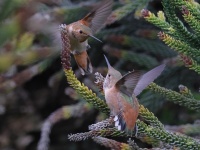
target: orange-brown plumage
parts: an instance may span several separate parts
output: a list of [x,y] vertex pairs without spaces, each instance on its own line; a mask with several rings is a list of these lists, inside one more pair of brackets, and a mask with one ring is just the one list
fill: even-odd
[[119,113],[119,104],[117,102],[117,95],[115,95],[119,92],[116,88],[112,88],[105,90],[105,89],[104,87],[104,92],[106,101],[108,105],[111,110],[111,115],[113,115],[113,116]]
[[124,108],[125,106],[124,110],[127,110],[122,112],[122,116],[125,122],[126,122],[126,126],[127,130],[131,130],[130,131],[134,129],[135,125],[135,123],[137,119],[139,112],[139,104],[137,100],[137,98],[133,99],[134,104],[133,106],[128,103],[124,100],[122,101],[123,105]]
[[84,20],[80,20],[79,22],[84,25],[87,26],[89,26],[89,22],[88,22]]
[[92,66],[89,58],[87,54],[87,51],[90,47],[88,43],[88,38],[91,37],[101,42],[100,40],[93,36],[93,34],[94,34],[100,30],[105,22],[109,14],[111,13],[112,9],[113,0],[104,0],[101,4],[92,11],[86,15],[83,19],[79,20],[68,25],[62,28],[63,29],[68,31],[68,35],[70,40],[71,52],[74,56],[77,63],[81,71],[82,75],[84,75],[87,73],[92,73]]
[[82,75],[84,73],[88,73],[92,72],[92,66],[90,62],[89,55],[88,57],[87,51],[83,51],[83,52],[76,54],[74,54],[75,61],[77,62],[78,66],[80,68]]
[[108,72],[106,77],[104,81],[103,88],[105,96],[106,102],[108,105],[111,111],[111,115],[114,116],[115,126],[116,126],[118,130],[122,130],[127,132],[128,134],[132,135],[134,130],[137,129],[136,126],[136,122],[139,112],[139,104],[136,97],[138,95],[155,79],[157,78],[164,69],[165,65],[161,65],[157,67],[156,67],[145,74],[142,74],[138,71],[134,71],[130,72],[123,76],[122,76],[120,72],[114,69],[109,63],[106,57],[105,57],[108,67]]
[[95,11],[94,13],[94,11],[92,12],[87,15],[82,19],[80,21],[81,23],[87,26],[90,26],[92,20],[94,16]]
[[[105,98],[108,105],[111,110],[111,114],[112,116],[116,116],[117,115],[121,117],[119,120],[121,119],[123,121],[119,123],[123,126],[121,126],[121,129],[124,130],[130,131],[134,130],[135,124],[136,121],[138,116],[139,110],[139,105],[137,99],[132,96],[126,96],[122,93],[114,86],[107,90],[105,90]],[[128,98],[129,100],[133,102],[132,104],[127,101]],[[125,125],[122,125],[123,123]]]

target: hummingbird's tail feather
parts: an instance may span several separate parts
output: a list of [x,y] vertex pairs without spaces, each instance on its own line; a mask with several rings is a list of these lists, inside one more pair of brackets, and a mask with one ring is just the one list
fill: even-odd
[[122,114],[119,114],[114,117],[115,126],[117,129],[117,130],[121,131],[125,131],[127,134],[132,136],[134,131],[136,131],[136,127],[135,124],[136,126],[135,122],[133,123],[132,124],[129,128],[126,123],[127,120],[123,117],[122,118]]
[[76,54],[74,54],[74,57],[78,66],[80,70],[82,75],[88,74],[93,72],[93,68],[91,62],[87,53],[87,51],[83,51],[83,52]]
[[132,136],[134,134],[132,133],[137,133],[136,121],[138,116],[139,110],[139,105],[137,99],[133,100],[134,102],[134,107],[130,105],[124,104],[123,105],[123,106],[117,115],[114,117],[115,125],[116,126],[118,130],[125,131],[127,134]]
[[124,131],[126,127],[126,123],[123,119],[121,115],[121,113],[119,114],[114,117],[115,127],[119,130],[120,130]]

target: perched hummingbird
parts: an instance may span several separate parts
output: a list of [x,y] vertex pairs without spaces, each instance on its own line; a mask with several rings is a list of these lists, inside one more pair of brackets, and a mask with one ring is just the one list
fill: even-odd
[[88,38],[91,37],[101,42],[101,41],[92,35],[99,31],[105,22],[112,10],[113,0],[104,0],[101,4],[101,5],[96,8],[85,16],[84,18],[80,20],[70,24],[66,26],[61,26],[64,27],[64,30],[67,30],[69,34],[70,43],[71,47],[71,52],[74,56],[79,68],[80,68],[82,76],[83,75],[85,75],[85,73],[92,73],[92,66],[86,50],[88,50],[90,47],[88,43]]
[[159,76],[166,66],[163,64],[157,67],[156,67],[143,75],[138,71],[132,71],[122,76],[120,72],[116,70],[111,66],[105,55],[105,57],[108,67],[108,72],[103,84],[103,88],[105,96],[106,102],[108,105],[111,111],[111,116],[114,116],[115,125],[119,131],[120,130],[127,132],[131,136],[133,132],[137,128],[135,123],[138,116],[139,110],[139,105],[138,101],[136,97],[137,96],[152,82]]

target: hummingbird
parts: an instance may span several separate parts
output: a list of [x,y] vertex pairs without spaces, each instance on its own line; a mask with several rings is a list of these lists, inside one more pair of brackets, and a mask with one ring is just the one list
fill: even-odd
[[133,131],[137,131],[137,127],[136,122],[139,112],[139,104],[136,96],[137,96],[152,82],[159,76],[164,69],[165,68],[165,64],[158,66],[144,74],[143,74],[139,71],[133,71],[129,72],[123,76],[122,76],[120,72],[113,68],[110,64],[106,56],[104,56],[107,63],[108,68],[108,72],[104,81],[103,86],[106,102],[111,111],[111,116],[115,117],[114,118],[115,126],[118,130],[125,131],[127,134],[132,136]]
[[88,38],[91,37],[101,42],[103,42],[94,36],[94,34],[100,30],[103,26],[107,18],[110,14],[112,10],[113,0],[104,0],[101,4],[83,18],[82,19],[70,24],[65,26],[61,25],[62,29],[67,30],[69,35],[70,42],[71,48],[71,52],[74,56],[76,62],[80,70],[82,75],[84,75],[87,73],[92,73],[93,70],[91,62],[88,56],[87,51],[90,47],[88,43]]

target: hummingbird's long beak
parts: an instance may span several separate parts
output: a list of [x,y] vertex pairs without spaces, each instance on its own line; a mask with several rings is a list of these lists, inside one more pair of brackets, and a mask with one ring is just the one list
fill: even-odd
[[106,56],[104,55],[108,68],[111,68],[111,66]]
[[88,35],[91,37],[102,43],[103,43],[101,40],[92,35]]

